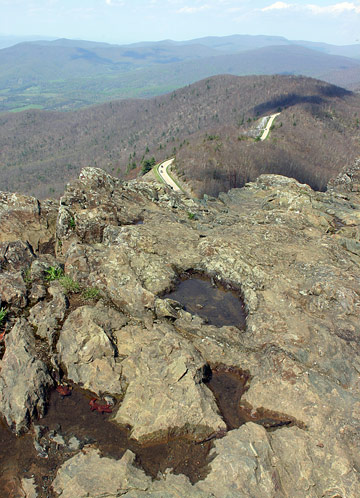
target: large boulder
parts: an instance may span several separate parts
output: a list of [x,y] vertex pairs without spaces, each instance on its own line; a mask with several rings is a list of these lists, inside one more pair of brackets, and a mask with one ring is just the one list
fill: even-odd
[[0,411],[9,425],[18,433],[27,429],[31,420],[42,416],[45,412],[47,392],[53,383],[46,365],[37,356],[34,334],[26,319],[20,318],[6,337],[6,351],[0,363]]
[[34,251],[37,251],[54,239],[54,233],[57,214],[57,203],[54,201],[45,201],[41,202],[32,197],[14,193],[0,192],[0,221],[1,225],[0,242],[14,242],[18,240],[30,243]]
[[58,472],[52,486],[55,492],[63,498],[83,498],[91,496],[93,498],[126,496],[128,492],[134,490],[138,493],[145,491],[150,487],[151,482],[151,478],[145,475],[143,471],[136,469],[133,465],[136,456],[129,450],[124,455],[121,460],[117,461],[109,458],[101,457],[98,451],[90,448],[78,454],[73,457],[64,464]]
[[117,357],[113,334],[126,323],[127,319],[120,313],[99,303],[95,307],[83,306],[70,313],[63,326],[56,346],[60,362],[65,368],[69,379],[98,394],[109,393],[116,395],[121,395],[124,389],[121,377],[122,369],[121,363]]
[[55,281],[48,287],[48,292],[52,298],[48,301],[41,300],[31,308],[29,315],[28,320],[36,329],[36,334],[43,339],[46,339],[51,346],[53,344],[56,333],[60,327],[60,325],[64,320],[67,307],[67,300],[63,288],[59,282]]
[[212,433],[227,428],[219,414],[212,394],[202,382],[204,365],[204,360],[191,343],[180,336],[171,325],[162,323],[144,328],[128,326],[116,332],[119,356],[125,357],[122,363],[122,374],[127,386],[124,398],[114,418],[119,424],[132,426],[131,437],[142,442],[157,439],[164,439],[169,435],[186,434],[200,440]]

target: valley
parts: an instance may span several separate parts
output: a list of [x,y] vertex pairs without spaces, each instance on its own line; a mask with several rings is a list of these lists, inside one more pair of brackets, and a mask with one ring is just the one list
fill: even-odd
[[[215,195],[234,187],[240,187],[263,173],[283,174],[294,177],[318,190],[324,189],[328,181],[360,153],[360,95],[312,78],[289,76],[248,76],[242,77],[223,75],[208,78],[165,95],[148,99],[114,101],[109,103],[68,112],[34,110],[0,114],[0,161],[1,189],[33,195],[42,198],[58,196],[68,181],[77,176],[82,167],[91,166],[100,167],[120,178],[130,180],[141,174],[143,162],[152,158],[158,163],[175,156],[174,168],[180,180],[189,183],[189,187],[199,198],[204,194]],[[258,141],[253,133],[263,117],[280,112],[266,141]]]
[[132,98],[149,98],[167,93],[202,79],[220,74],[247,75],[277,74],[310,76],[354,90],[360,89],[360,45],[342,46],[291,40],[281,37],[235,35],[226,37],[208,37],[180,42],[169,40],[128,45],[114,45],[89,41],[60,39],[50,41],[42,40],[20,43],[0,50],[0,111],[18,111],[34,108],[67,111],[117,99]]

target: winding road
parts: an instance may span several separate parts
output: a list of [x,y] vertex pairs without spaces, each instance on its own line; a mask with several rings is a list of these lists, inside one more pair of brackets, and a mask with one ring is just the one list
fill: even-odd
[[[182,191],[168,173],[168,169],[174,161],[174,158],[167,160],[163,162],[157,167],[157,171],[160,177],[163,181],[165,183],[171,188],[175,191],[180,192]],[[279,112],[269,116],[269,119],[265,128],[260,138],[261,141],[264,141],[267,137],[269,133],[271,127],[274,120],[280,113]]]
[[267,124],[260,138],[261,141],[264,141],[267,137],[269,133],[271,126],[274,120],[280,113],[281,112],[270,115],[270,119],[269,119]]
[[163,181],[175,191],[177,191],[181,192],[181,190],[171,177],[169,175],[167,171],[168,167],[173,163],[174,159],[174,158],[167,160],[162,163],[158,166],[158,171],[159,175]]

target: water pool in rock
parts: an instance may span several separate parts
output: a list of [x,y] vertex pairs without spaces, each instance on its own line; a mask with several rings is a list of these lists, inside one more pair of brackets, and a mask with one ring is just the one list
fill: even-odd
[[246,315],[244,303],[240,296],[240,292],[236,291],[230,288],[228,290],[224,285],[215,283],[205,276],[200,274],[192,274],[183,276],[174,290],[164,295],[163,298],[169,298],[179,302],[184,306],[184,309],[192,314],[196,314],[205,319],[209,324],[219,327],[227,325],[231,326],[235,326],[241,329],[245,328],[246,322]]
[[227,426],[227,430],[237,429],[246,422],[253,422],[263,426],[266,430],[271,431],[276,430],[282,427],[295,425],[301,428],[305,427],[303,423],[296,420],[292,417],[282,413],[267,410],[261,407],[255,409],[245,402],[241,401],[242,396],[249,389],[250,374],[238,368],[220,365],[212,369],[208,368],[204,381],[205,385],[211,390],[213,394],[220,412]]
[[[185,474],[194,483],[205,478],[208,472],[209,453],[213,443],[199,444],[185,437],[165,438],[158,442],[141,445],[130,439],[130,429],[122,428],[110,421],[111,414],[91,411],[89,404],[92,394],[74,385],[71,396],[61,397],[57,391],[51,392],[48,413],[33,425],[39,427],[42,436],[38,438],[39,446],[35,450],[32,432],[19,437],[12,433],[5,423],[0,420],[0,498],[21,498],[21,478],[34,476],[38,491],[38,498],[51,498],[55,496],[51,489],[51,484],[59,467],[79,450],[71,450],[69,445],[71,438],[76,438],[80,448],[89,443],[99,449],[103,456],[120,459],[128,448],[136,455],[136,464],[154,478],[168,468],[172,468],[175,474]],[[38,449],[44,448],[42,456]]]

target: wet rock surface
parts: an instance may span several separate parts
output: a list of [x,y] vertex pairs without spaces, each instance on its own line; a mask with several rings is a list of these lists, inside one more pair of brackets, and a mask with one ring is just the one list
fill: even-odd
[[[274,175],[263,175],[242,189],[234,189],[216,199],[198,201],[180,196],[160,185],[132,182],[122,183],[98,169],[88,168],[66,190],[58,208],[56,232],[53,222],[54,203],[39,211],[35,200],[3,194],[2,215],[7,224],[1,239],[1,306],[9,310],[5,320],[5,341],[1,340],[0,409],[9,424],[25,430],[30,420],[42,415],[52,384],[71,381],[90,390],[103,403],[113,398],[112,414],[94,412],[98,425],[105,416],[116,430],[125,430],[131,444],[116,454],[103,452],[100,434],[90,440],[68,431],[58,432],[52,444],[66,447],[60,459],[53,462],[54,496],[103,496],[123,496],[306,497],[360,497],[359,422],[360,418],[359,387],[360,231],[359,162],[334,180],[326,193],[315,192],[291,179]],[[196,273],[235,289],[243,299],[247,316],[245,326],[232,322],[213,322],[206,315],[207,300],[199,296],[193,309],[169,293],[185,273]],[[181,438],[191,442],[191,447],[208,450],[208,469],[195,478],[171,458],[182,450],[177,442],[173,453],[167,449],[167,462],[159,465],[159,480],[148,470],[146,461],[154,460],[155,446]],[[83,297],[65,296],[57,285],[44,281],[44,271],[59,264],[83,292],[95,289],[98,301],[85,302]],[[100,480],[91,479],[91,491],[85,476],[96,467]],[[22,477],[31,478],[17,469],[13,474],[20,490]],[[110,479],[110,470],[123,476],[122,482]],[[147,460],[141,450],[152,446]],[[56,255],[51,241],[56,239]],[[11,466],[6,471],[11,482]],[[47,496],[38,487],[39,496]]]

